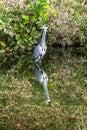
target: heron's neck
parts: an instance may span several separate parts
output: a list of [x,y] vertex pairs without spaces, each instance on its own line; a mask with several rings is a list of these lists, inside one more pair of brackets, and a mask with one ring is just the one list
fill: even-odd
[[41,43],[41,45],[45,43],[46,39],[46,31],[48,30],[44,29],[42,36]]

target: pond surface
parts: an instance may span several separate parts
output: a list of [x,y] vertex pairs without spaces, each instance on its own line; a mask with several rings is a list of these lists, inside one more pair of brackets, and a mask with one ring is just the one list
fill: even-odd
[[[17,65],[8,70],[4,73],[2,72],[0,76],[0,129],[7,130],[13,130],[11,129],[20,130],[55,130],[86,130],[87,128],[87,54],[84,50],[83,48],[66,48],[68,49],[62,48],[53,48],[48,46],[48,49],[46,54],[41,63],[41,64],[35,66],[33,59],[33,51],[31,52],[27,52],[26,54],[22,54],[22,55],[19,60]],[[28,61],[26,57],[30,57]]]
[[[87,71],[87,58],[86,54],[82,48],[67,48],[69,49],[61,48],[52,48],[48,47],[48,49],[47,53],[43,59],[43,60],[40,66],[41,66],[46,73],[48,77],[48,88],[49,94],[51,98],[52,101],[55,100],[59,102],[60,104],[65,105],[83,105],[87,106]],[[35,84],[37,84],[36,81]],[[39,81],[38,77],[37,78]],[[40,98],[41,100],[41,97]]]

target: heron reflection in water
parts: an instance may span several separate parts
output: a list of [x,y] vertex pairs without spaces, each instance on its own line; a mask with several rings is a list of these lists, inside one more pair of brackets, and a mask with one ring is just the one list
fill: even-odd
[[37,79],[42,85],[44,89],[47,100],[47,103],[50,103],[51,101],[48,90],[48,85],[47,87],[48,83],[48,76],[47,75],[38,63],[36,64],[35,65],[35,75]]

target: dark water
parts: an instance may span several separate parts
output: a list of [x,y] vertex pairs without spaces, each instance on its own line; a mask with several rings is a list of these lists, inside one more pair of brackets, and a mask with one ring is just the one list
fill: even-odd
[[[69,104],[78,105],[85,105],[87,106],[87,65],[87,53],[84,49],[84,48],[57,48],[49,47],[48,45],[48,49],[46,54],[43,59],[42,58],[41,64],[36,67],[34,63],[33,56],[33,49],[32,52],[27,52],[21,56],[16,65],[11,66],[11,65],[9,62],[8,65],[12,68],[14,75],[20,77],[20,74],[22,78],[24,77],[32,84],[33,88],[33,94],[39,95],[35,100],[37,104],[46,100],[49,102],[54,100],[58,102],[63,105],[71,105]],[[30,58],[29,59],[28,61],[26,57]],[[7,74],[6,70],[5,71]]]
[[[0,83],[0,105],[1,113],[0,128],[4,127],[10,129],[10,128],[14,129],[14,128],[27,130],[28,129],[36,129],[40,130],[40,129],[71,130],[80,130],[80,128],[86,130],[87,126],[87,52],[82,48],[66,48],[68,49],[62,48],[53,48],[48,46],[48,48],[47,52],[40,65],[35,65],[33,59],[33,51],[27,52],[21,56],[17,63],[14,65],[9,64],[10,67],[7,71],[5,68],[5,73],[1,72]],[[46,102],[48,103],[50,104],[46,104]]]
[[[61,48],[48,48],[48,49],[47,53],[43,59],[41,64],[41,68],[38,69],[44,68],[42,69],[44,72],[45,73],[47,74],[48,80],[46,84],[48,88],[48,92],[50,96],[51,100],[56,100],[61,104],[65,105],[69,104],[78,105],[84,104],[82,105],[87,105],[86,99],[87,89],[87,55],[83,48],[67,48],[69,49]],[[41,85],[40,79],[41,78],[37,76],[37,79],[40,83]],[[48,94],[46,94],[47,89],[46,91],[45,89],[46,98]],[[37,84],[36,81],[34,85],[36,85]],[[41,79],[43,74],[42,72]],[[48,97],[49,99],[49,96]]]

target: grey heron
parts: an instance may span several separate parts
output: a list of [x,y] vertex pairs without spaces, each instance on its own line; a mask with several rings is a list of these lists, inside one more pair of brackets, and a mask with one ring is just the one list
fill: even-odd
[[37,62],[35,65],[35,75],[37,79],[42,85],[44,89],[47,100],[47,103],[50,103],[51,101],[49,94],[47,85],[48,83],[48,77],[46,73],[45,72]]
[[46,40],[46,36],[47,26],[45,25],[43,25],[43,30],[44,28],[42,36],[41,41],[36,47],[34,51],[34,59],[35,63],[39,62],[43,57],[45,54],[47,49]]

